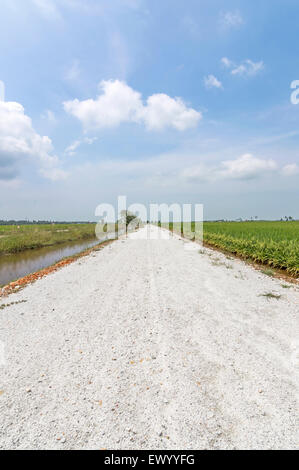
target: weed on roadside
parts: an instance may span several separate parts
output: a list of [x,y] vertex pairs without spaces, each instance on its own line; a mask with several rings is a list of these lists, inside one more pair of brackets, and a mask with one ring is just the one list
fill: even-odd
[[240,271],[239,271],[238,275],[235,275],[235,278],[238,279],[245,280],[247,279],[245,275]]
[[265,275],[269,276],[270,277],[274,277],[275,273],[272,269],[268,268],[266,269],[261,270],[261,272]]
[[3,310],[4,308],[19,304],[24,303],[28,302],[26,301],[28,300],[22,300],[20,301],[13,302],[6,304],[1,304],[0,306],[0,310]]
[[223,266],[227,269],[233,269],[233,266],[232,265],[221,261],[220,258],[216,258],[212,260],[212,265],[215,266]]
[[266,297],[268,300],[273,299],[279,300],[282,296],[278,294],[274,294],[270,292],[269,293],[261,294],[260,296]]

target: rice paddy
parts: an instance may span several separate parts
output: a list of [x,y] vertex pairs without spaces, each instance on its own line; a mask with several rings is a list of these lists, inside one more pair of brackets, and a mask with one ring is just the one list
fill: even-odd
[[15,253],[30,249],[45,247],[67,242],[85,240],[95,238],[95,224],[90,224],[61,224],[29,225],[0,225],[0,255],[3,254]]
[[[291,275],[295,277],[299,277],[299,221],[252,221],[247,222],[204,222],[203,240],[207,244],[234,254],[242,258],[251,260],[269,267],[284,270]],[[180,224],[174,224],[174,230],[178,229]]]

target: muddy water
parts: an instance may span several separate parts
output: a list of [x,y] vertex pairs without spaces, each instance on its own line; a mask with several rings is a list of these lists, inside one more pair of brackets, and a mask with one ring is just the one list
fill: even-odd
[[97,244],[101,242],[97,239],[92,239],[90,240],[70,242],[50,247],[45,247],[26,251],[14,254],[4,255],[0,255],[0,286],[49,266],[57,262],[66,257],[71,256]]

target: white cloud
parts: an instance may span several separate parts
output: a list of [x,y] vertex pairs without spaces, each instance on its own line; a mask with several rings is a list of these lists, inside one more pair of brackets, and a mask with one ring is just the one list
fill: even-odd
[[18,171],[18,165],[24,157],[30,157],[36,159],[43,168],[55,168],[58,164],[58,158],[52,154],[53,149],[51,139],[46,136],[40,136],[33,128],[31,119],[25,114],[23,106],[16,102],[5,102],[0,101],[0,179],[9,179],[15,177]]
[[233,180],[245,180],[254,179],[273,172],[278,169],[277,165],[272,159],[259,159],[250,154],[245,154],[234,160],[229,160],[223,161],[213,166],[207,166],[206,164],[202,164],[187,168],[184,169],[182,173],[182,177],[188,180],[201,181]]
[[277,169],[276,163],[271,159],[266,160],[257,158],[250,154],[245,154],[235,160],[230,160],[222,162],[221,167],[219,171],[219,175],[221,178],[238,179],[250,179],[255,178],[261,175],[266,173],[271,172]]
[[94,142],[98,140],[98,138],[96,137],[91,138],[87,137],[83,140],[83,142],[89,144],[87,145],[92,145]]
[[264,65],[263,61],[255,62],[249,59],[244,60],[242,63],[238,64],[235,63],[226,57],[221,58],[221,63],[227,68],[231,69],[231,74],[233,75],[246,76],[254,76],[264,69]]
[[91,138],[87,137],[82,140],[76,140],[65,149],[65,154],[71,156],[75,155],[77,150],[82,144],[86,144],[91,145],[98,139],[96,138]]
[[208,75],[208,76],[204,78],[204,83],[207,89],[215,87],[216,88],[223,88],[221,81],[220,81],[213,75]]
[[220,21],[222,26],[226,28],[232,28],[241,26],[244,22],[240,12],[236,10],[237,11],[228,11],[220,14]]
[[141,94],[130,87],[124,82],[117,80],[101,81],[100,86],[103,92],[95,100],[91,99],[83,101],[76,100],[64,102],[64,107],[65,111],[79,119],[82,123],[85,129],[98,129],[115,127],[126,122],[144,123],[147,128],[153,130],[161,130],[167,127],[172,127],[178,130],[182,131],[188,128],[196,126],[202,117],[201,113],[191,108],[188,108],[181,98],[172,98],[165,94],[154,94],[148,98],[145,105],[143,104]]
[[[102,183],[107,185],[107,190],[116,195],[120,184],[126,193],[143,194],[148,190],[149,199],[154,187],[155,195],[167,187],[167,193],[162,193],[168,197],[173,189],[175,195],[179,189],[191,195],[198,188],[205,188],[209,191],[218,191],[221,195],[224,188],[231,190],[236,187],[241,188],[245,191],[256,187],[263,188],[273,188],[273,184],[277,189],[279,181],[283,184],[287,183],[281,176],[281,170],[272,159],[258,158],[251,155],[245,155],[230,160],[214,161],[215,154],[211,154],[202,156],[198,154],[180,151],[157,155],[143,160],[138,159],[130,160],[112,160],[107,158],[96,162],[87,161],[73,169],[80,181],[97,181],[100,174]],[[213,164],[209,159],[213,157]]]
[[299,175],[299,164],[298,166],[295,162],[294,164],[289,164],[284,166],[282,170],[282,173],[286,176],[292,176]]
[[232,65],[233,67],[233,65],[232,61],[227,58],[228,57],[223,57],[221,60],[221,62],[225,67],[230,68]]
[[231,72],[234,75],[242,75],[253,76],[255,75],[264,68],[264,64],[263,61],[258,62],[254,62],[248,59],[242,64],[233,69]]
[[64,103],[64,107],[65,111],[78,118],[87,129],[107,128],[117,126],[123,122],[137,121],[137,114],[141,112],[142,108],[141,96],[127,85],[123,82],[117,80],[115,81],[103,81],[99,84],[103,91],[102,95],[98,96],[96,100],[90,99],[83,101],[76,99],[72,101],[68,101]]
[[182,99],[178,98],[172,98],[165,94],[154,94],[147,99],[147,104],[142,109],[140,116],[141,120],[144,120],[147,128],[153,130],[160,130],[168,127],[172,127],[178,130],[182,131],[196,126],[201,118],[201,113],[191,108],[187,108]]
[[80,140],[76,140],[65,149],[65,153],[71,156],[75,154],[76,152],[76,151],[81,144],[81,142]]

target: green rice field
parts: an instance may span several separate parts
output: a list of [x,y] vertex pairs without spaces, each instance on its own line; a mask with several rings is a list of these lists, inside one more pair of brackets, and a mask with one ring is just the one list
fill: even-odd
[[[291,275],[295,277],[299,277],[299,221],[252,221],[248,222],[205,222],[203,238],[205,243],[252,261],[266,265],[273,268],[284,270]],[[174,231],[178,230],[180,224],[174,224]]]
[[85,240],[95,238],[95,224],[46,224],[44,225],[0,225],[0,255],[3,254],[15,253],[30,249],[45,247],[67,242]]

